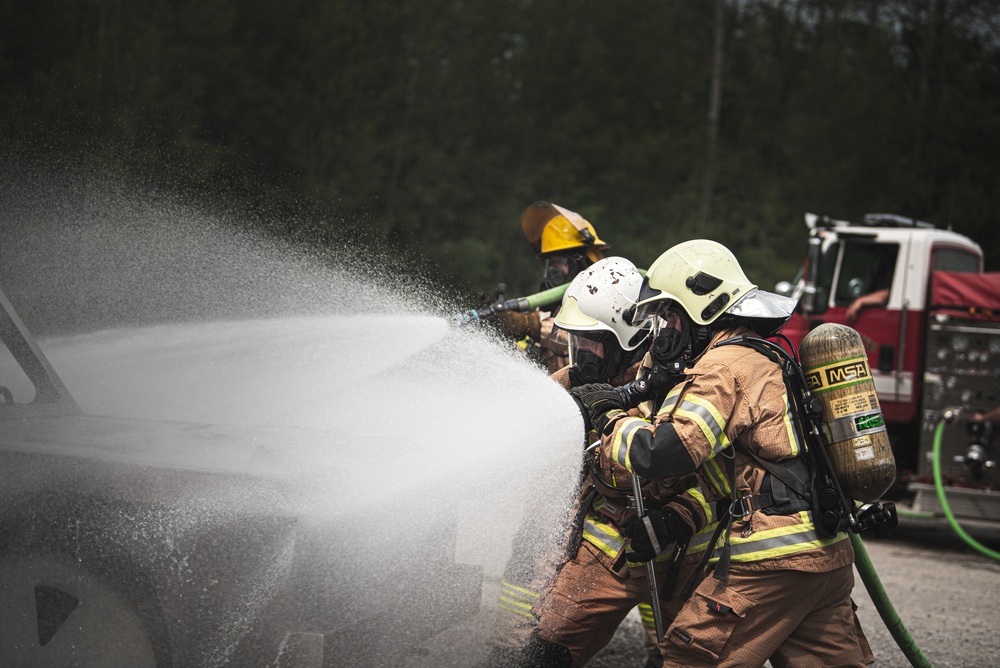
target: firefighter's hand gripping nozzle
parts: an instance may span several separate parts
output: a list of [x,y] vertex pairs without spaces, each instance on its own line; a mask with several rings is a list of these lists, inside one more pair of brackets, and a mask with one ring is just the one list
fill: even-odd
[[634,407],[642,402],[664,394],[670,390],[683,375],[683,370],[686,365],[681,361],[674,361],[666,364],[662,364],[656,361],[654,356],[654,362],[644,375],[630,382],[615,388],[621,397],[622,405],[626,408]]
[[616,414],[620,414],[622,410],[621,394],[618,389],[608,384],[598,383],[593,383],[571,388],[570,394],[577,404],[584,419],[586,429],[603,433],[608,423]]

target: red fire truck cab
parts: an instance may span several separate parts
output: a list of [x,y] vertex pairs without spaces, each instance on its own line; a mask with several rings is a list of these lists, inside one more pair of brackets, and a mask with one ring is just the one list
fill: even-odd
[[1000,478],[998,444],[991,423],[969,423],[968,415],[1000,405],[1000,274],[983,272],[983,252],[979,245],[963,235],[919,221],[892,214],[867,214],[860,225],[807,213],[808,251],[802,270],[793,282],[780,284],[776,290],[800,300],[796,312],[782,331],[796,347],[810,330],[827,321],[848,325],[857,330],[865,341],[874,382],[892,442],[900,484],[893,488],[893,495],[913,495],[913,510],[939,512],[932,474],[935,427],[949,409],[960,417],[944,434],[939,458],[954,516],[985,520],[1000,520]]

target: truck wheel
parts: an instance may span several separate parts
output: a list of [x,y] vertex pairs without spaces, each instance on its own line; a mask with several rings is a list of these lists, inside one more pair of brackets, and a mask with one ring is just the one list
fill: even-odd
[[0,665],[39,668],[74,665],[113,668],[157,668],[156,651],[142,620],[128,600],[102,579],[63,555],[25,556],[7,554],[0,556],[0,627],[5,635],[0,647]]

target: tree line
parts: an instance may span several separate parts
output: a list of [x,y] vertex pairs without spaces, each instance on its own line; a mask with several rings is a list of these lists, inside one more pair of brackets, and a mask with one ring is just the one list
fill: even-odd
[[675,241],[707,236],[731,246],[752,278],[766,288],[794,274],[805,251],[805,211],[858,220],[865,212],[898,212],[962,232],[985,246],[988,269],[1000,269],[993,210],[1000,187],[1000,13],[997,0],[633,0],[627,3],[590,0],[366,0],[80,0],[76,2],[0,0],[0,150],[17,158],[74,160],[84,169],[121,169],[190,197],[204,206],[268,211],[254,222],[276,236],[332,248],[349,241],[412,260],[413,269],[435,277],[457,294],[472,295],[504,281],[511,296],[534,291],[540,272],[517,222],[532,201],[547,199],[583,214],[618,253],[644,267]]

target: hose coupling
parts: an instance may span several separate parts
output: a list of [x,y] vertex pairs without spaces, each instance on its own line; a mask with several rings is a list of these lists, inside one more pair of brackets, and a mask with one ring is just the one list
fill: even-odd
[[949,407],[942,410],[941,419],[948,426],[953,426],[958,419],[962,411],[960,407]]

